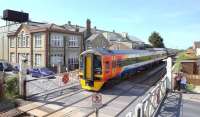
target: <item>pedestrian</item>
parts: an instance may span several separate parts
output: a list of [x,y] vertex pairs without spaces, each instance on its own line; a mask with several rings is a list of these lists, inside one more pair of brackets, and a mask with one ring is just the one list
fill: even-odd
[[180,73],[177,73],[175,77],[176,83],[176,87],[179,92],[180,90],[180,86],[181,78]]
[[184,90],[185,92],[186,88],[187,80],[185,75],[182,73],[181,74],[181,79],[180,83],[181,87],[181,90]]

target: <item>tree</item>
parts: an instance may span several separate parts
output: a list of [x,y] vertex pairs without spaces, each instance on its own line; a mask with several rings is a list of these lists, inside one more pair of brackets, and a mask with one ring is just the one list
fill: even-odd
[[163,42],[163,38],[158,34],[160,33],[154,32],[149,36],[149,41],[152,45],[153,47],[158,48],[164,48],[165,46]]

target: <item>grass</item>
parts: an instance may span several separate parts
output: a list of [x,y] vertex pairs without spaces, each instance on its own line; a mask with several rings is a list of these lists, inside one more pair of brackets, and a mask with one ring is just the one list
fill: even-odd
[[187,84],[186,86],[186,90],[190,92],[195,92],[193,90],[195,89],[195,85],[191,84]]
[[9,99],[14,99],[19,97],[19,93],[18,80],[18,76],[16,75],[12,75],[14,76],[10,76],[5,79],[6,86],[5,91],[5,97]]

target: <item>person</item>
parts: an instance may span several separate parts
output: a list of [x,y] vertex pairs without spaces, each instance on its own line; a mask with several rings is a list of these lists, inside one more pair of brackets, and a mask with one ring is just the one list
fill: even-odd
[[187,80],[185,75],[182,73],[181,76],[181,82],[180,80],[181,89],[185,91],[186,89]]
[[180,81],[181,83],[180,73],[177,73],[175,77],[176,83],[176,87],[179,92],[180,90]]

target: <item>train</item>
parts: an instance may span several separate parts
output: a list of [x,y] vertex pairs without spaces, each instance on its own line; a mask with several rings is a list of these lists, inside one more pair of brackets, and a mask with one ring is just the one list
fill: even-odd
[[92,50],[87,50],[81,53],[80,56],[79,70],[80,84],[83,90],[84,89],[94,91],[99,91],[105,83],[109,81],[110,79],[119,78],[126,78],[130,73],[133,74],[137,72],[138,71],[150,66],[155,63],[157,63],[164,59],[168,56],[169,52],[163,49],[142,50],[118,50],[98,49],[90,49]]

